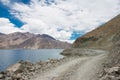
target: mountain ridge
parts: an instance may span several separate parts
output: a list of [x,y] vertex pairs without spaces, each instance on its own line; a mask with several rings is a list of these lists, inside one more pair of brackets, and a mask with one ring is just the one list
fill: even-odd
[[1,32],[0,39],[0,49],[46,49],[59,48],[61,49],[70,48],[71,44],[66,42],[64,42],[57,40],[51,36],[50,36],[46,34],[41,34],[43,35],[39,34],[34,34],[27,32],[24,33],[20,32],[13,32],[15,33],[5,34],[3,36]]

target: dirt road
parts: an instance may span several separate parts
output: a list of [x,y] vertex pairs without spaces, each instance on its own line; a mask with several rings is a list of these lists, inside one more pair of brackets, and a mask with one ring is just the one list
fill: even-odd
[[103,65],[101,65],[104,60],[106,56],[107,51],[106,53],[106,51],[101,51],[101,54],[98,54],[94,56],[90,56],[76,57],[72,57],[68,59],[68,60],[64,62],[60,65],[52,69],[48,70],[45,72],[40,74],[36,74],[36,76],[35,76],[30,80],[98,80],[97,77],[98,79],[98,75],[97,73],[101,70],[102,66]]

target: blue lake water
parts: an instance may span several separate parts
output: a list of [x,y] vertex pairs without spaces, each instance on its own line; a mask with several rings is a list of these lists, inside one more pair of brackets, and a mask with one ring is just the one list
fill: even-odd
[[44,61],[48,60],[48,58],[58,59],[64,57],[61,55],[60,54],[61,51],[62,53],[63,49],[42,49],[38,50],[0,50],[0,71],[3,71],[4,70],[9,66],[16,63],[17,62],[21,60],[27,61],[25,60],[33,62],[34,63],[35,62]]

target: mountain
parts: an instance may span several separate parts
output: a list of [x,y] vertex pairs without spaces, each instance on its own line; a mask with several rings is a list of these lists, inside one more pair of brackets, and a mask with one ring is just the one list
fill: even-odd
[[41,34],[43,35],[37,34],[33,34],[28,32],[24,33],[18,32],[14,32],[16,33],[6,34],[2,34],[1,32],[0,37],[0,49],[18,49],[16,48],[25,49],[41,49],[46,48],[44,49],[48,48],[47,49],[51,48],[49,49],[54,48],[62,48],[62,49],[66,48],[70,48],[71,44],[70,44],[66,42],[62,42],[58,40],[57,40],[54,38],[46,34]]
[[99,48],[110,49],[113,44],[112,39],[113,41],[114,36],[120,31],[120,15],[117,16],[108,22],[94,30],[90,32],[89,32],[81,37],[80,37],[73,43],[73,47],[76,48],[92,48],[90,47]]
[[26,40],[30,38],[31,37],[32,37],[34,36],[30,33],[24,33],[16,32],[14,33],[1,35],[0,38],[0,48],[3,49],[8,49],[13,47],[11,46],[19,45],[25,41]]
[[57,40],[50,36],[45,34],[41,35],[37,35],[25,41],[17,47],[24,48],[30,49],[28,48],[33,49],[43,49],[46,48],[44,49],[53,48],[63,48],[63,49],[71,47],[70,46],[70,44],[66,42],[62,42]]

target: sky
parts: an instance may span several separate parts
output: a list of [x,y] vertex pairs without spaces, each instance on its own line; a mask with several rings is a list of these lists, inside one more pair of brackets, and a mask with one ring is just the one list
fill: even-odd
[[120,14],[120,0],[0,0],[0,32],[3,33],[7,34],[15,32],[28,32],[38,34],[47,34],[57,39],[58,40],[70,42],[72,43],[75,39],[96,28],[105,23],[111,19],[119,14]]

